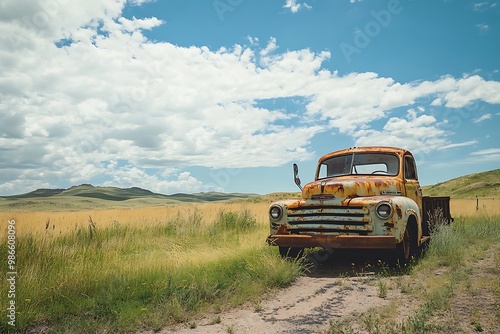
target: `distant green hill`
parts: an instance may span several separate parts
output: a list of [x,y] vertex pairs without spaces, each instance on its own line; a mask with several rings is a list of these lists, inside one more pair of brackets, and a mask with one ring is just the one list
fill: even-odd
[[57,195],[64,191],[66,189],[37,189],[37,190],[24,194],[19,195],[7,196],[0,196],[0,197],[7,198],[24,198],[45,197],[49,197]]
[[82,185],[78,186],[75,186],[61,192],[58,196],[74,196],[96,198],[108,200],[113,201],[121,201],[133,199],[138,198],[168,198],[171,196],[154,193],[148,190],[136,187],[128,188],[107,187],[103,187],[88,185]]
[[212,192],[206,192],[190,194],[179,193],[171,195],[166,195],[152,192],[148,190],[137,187],[127,188],[107,187],[95,186],[88,184],[84,184],[77,186],[73,186],[67,189],[39,189],[25,194],[9,196],[0,196],[0,197],[8,199],[32,198],[59,197],[73,196],[94,198],[115,201],[122,201],[140,198],[149,198],[170,199],[178,201],[193,202],[206,202],[256,197],[260,195],[254,194],[226,193]]
[[467,175],[434,185],[422,187],[424,195],[433,196],[449,196],[453,198],[466,198],[485,197],[500,197],[500,169]]
[[222,201],[230,201],[255,198],[261,196],[256,194],[228,193],[211,192],[190,194],[184,194],[180,193],[171,195],[158,194],[138,187],[127,188],[107,187],[93,186],[89,184],[83,184],[78,186],[74,186],[67,189],[39,189],[25,194],[0,197],[0,209],[5,210],[74,210],[93,208],[126,207],[173,204],[190,202],[195,203]]

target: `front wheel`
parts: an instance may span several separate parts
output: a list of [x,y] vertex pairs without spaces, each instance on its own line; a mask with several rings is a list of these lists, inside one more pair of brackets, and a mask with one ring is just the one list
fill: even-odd
[[291,259],[297,259],[301,257],[302,257],[304,249],[303,248],[295,247],[281,247],[280,245],[279,250],[281,257]]
[[412,259],[417,254],[418,246],[416,232],[412,226],[408,224],[407,226],[401,242],[397,244],[396,249],[396,264],[403,266],[410,263]]

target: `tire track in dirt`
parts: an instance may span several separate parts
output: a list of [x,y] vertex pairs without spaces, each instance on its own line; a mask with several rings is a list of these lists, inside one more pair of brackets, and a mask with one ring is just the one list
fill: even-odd
[[[328,326],[330,319],[339,318],[355,312],[363,312],[374,306],[386,305],[390,302],[377,296],[377,287],[369,284],[370,280],[365,277],[354,277],[335,279],[330,278],[300,277],[294,284],[280,292],[276,297],[262,302],[260,311],[256,312],[255,307],[249,306],[215,315],[210,315],[196,321],[197,327],[193,329],[189,328],[182,328],[171,331],[166,331],[161,333],[227,333],[230,329],[235,333],[261,333],[265,332],[280,333],[316,333]],[[216,316],[220,316],[220,324],[211,324]]]

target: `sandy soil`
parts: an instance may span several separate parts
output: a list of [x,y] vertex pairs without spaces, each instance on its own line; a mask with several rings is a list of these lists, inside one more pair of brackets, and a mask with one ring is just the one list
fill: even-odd
[[388,304],[387,300],[382,299],[377,296],[377,288],[366,284],[364,278],[350,278],[342,279],[342,286],[338,284],[330,278],[301,277],[294,285],[280,293],[276,298],[263,302],[260,310],[252,306],[220,314],[220,324],[211,324],[216,315],[201,320],[195,329],[183,328],[173,332],[178,333],[227,333],[231,331],[235,333],[315,333],[327,328],[330,319],[338,318],[349,314],[355,311],[362,312],[373,306]]

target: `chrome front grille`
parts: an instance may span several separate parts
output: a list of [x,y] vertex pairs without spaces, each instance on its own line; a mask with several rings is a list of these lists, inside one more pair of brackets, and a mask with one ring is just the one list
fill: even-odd
[[362,234],[373,231],[373,227],[370,223],[370,218],[368,208],[361,206],[345,206],[323,205],[316,205],[312,206],[305,206],[297,208],[287,208],[288,225],[288,229],[291,233],[310,232],[314,232],[323,233],[328,232],[351,233]]

